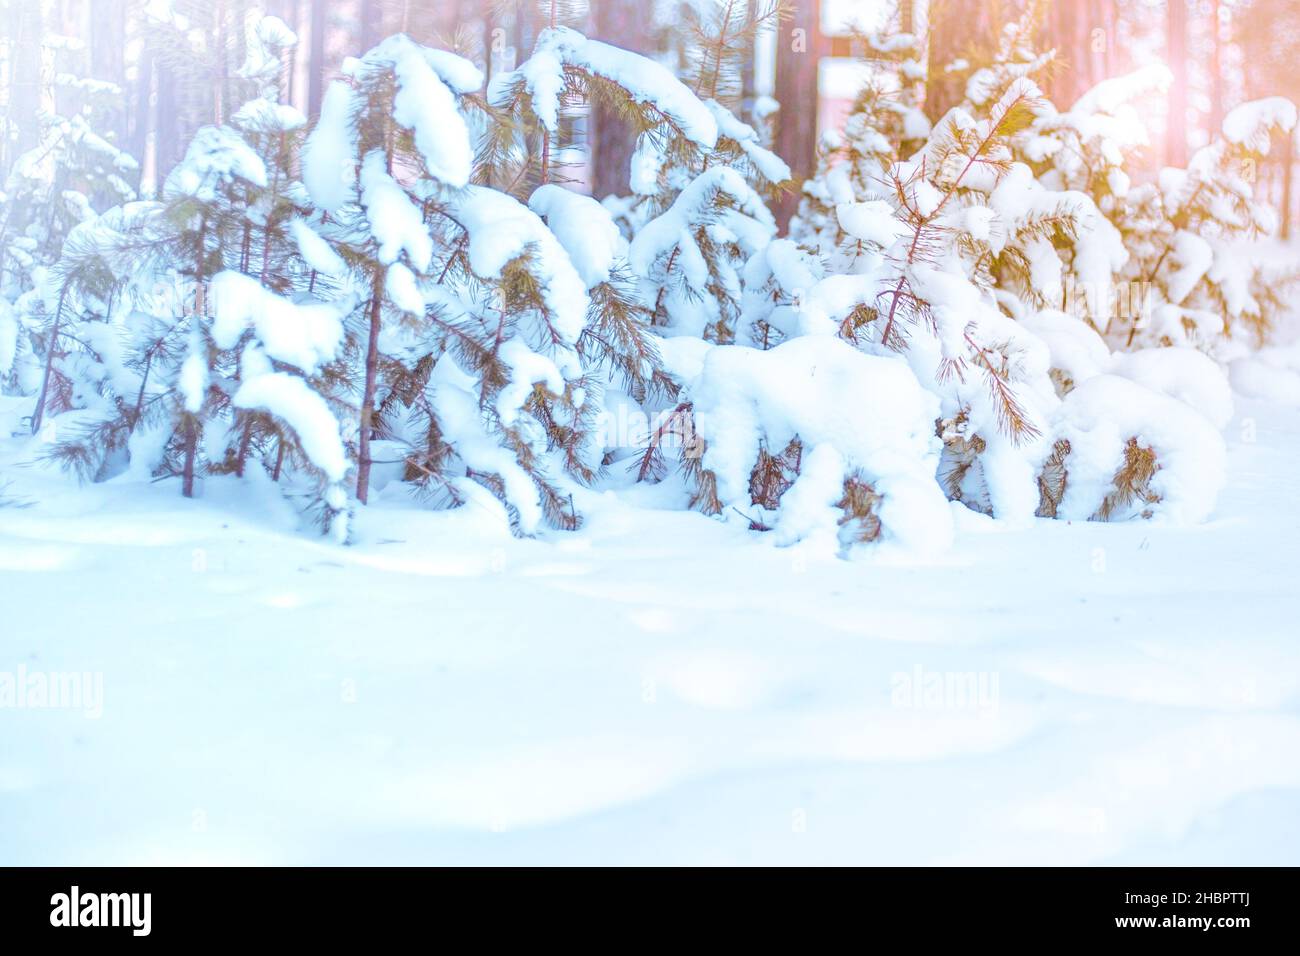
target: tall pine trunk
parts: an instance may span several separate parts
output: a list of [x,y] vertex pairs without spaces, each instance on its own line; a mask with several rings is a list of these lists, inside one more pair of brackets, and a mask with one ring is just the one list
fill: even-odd
[[154,75],[154,58],[152,52],[147,49],[142,50],[137,65],[137,72],[130,105],[129,143],[131,153],[139,161],[142,173],[151,163],[146,155],[149,142],[148,135],[151,123],[151,99]]
[[225,113],[234,111],[230,103],[230,77],[229,54],[226,29],[227,25],[226,6],[225,0],[216,0],[213,12],[213,24],[217,62],[216,68],[217,72],[213,102],[213,122],[219,126],[223,124]]
[[[91,9],[92,31],[89,43],[93,79],[114,83],[124,90],[126,89],[125,59],[126,35],[126,0],[96,0]],[[114,144],[125,148],[127,135],[126,116],[124,109],[114,108],[106,129],[112,133]]]
[[966,71],[947,72],[945,68],[955,60],[966,59],[973,62],[989,57],[996,49],[998,34],[1010,12],[1001,0],[931,0],[929,6],[926,96],[923,109],[932,123],[937,123],[951,108],[960,104],[965,97]]
[[36,146],[40,137],[38,114],[42,95],[41,40],[43,29],[42,5],[35,2],[15,2],[8,5],[8,28],[10,41],[9,74],[7,78],[9,90],[6,118],[16,125],[16,140],[10,153],[8,140],[0,136],[0,156],[6,164],[16,156]]
[[[776,68],[774,92],[780,108],[776,118],[774,150],[790,165],[793,179],[798,182],[811,176],[815,167],[819,94],[819,65],[827,47],[820,30],[820,4],[807,0],[796,5],[790,20],[782,23],[777,31]],[[782,195],[774,210],[779,225],[784,228],[798,206],[797,191]]]
[[1105,77],[1107,51],[1114,38],[1109,34],[1113,22],[1108,12],[1115,0],[1053,0],[1049,7],[1041,35],[1040,49],[1056,49],[1059,69],[1049,77],[1045,91],[1063,109],[1067,109],[1085,92]]
[[358,11],[360,22],[360,52],[367,52],[380,41],[384,38],[384,11],[383,0],[359,0]]
[[172,70],[155,61],[156,83],[156,107],[154,127],[154,141],[155,183],[159,192],[168,174],[182,155],[181,135],[177,83],[176,77]]
[[[590,146],[591,178],[591,194],[599,200],[611,195],[625,195],[629,189],[631,161],[635,143],[628,124],[613,110],[598,104],[592,109]],[[641,25],[641,5],[633,0],[604,0],[591,6],[592,37],[635,52],[641,52],[644,29]]]
[[1188,21],[1187,0],[1168,0],[1166,60],[1174,76],[1168,94],[1168,113],[1166,125],[1166,164],[1173,167],[1184,167],[1187,161],[1187,138],[1186,133],[1188,94],[1188,58],[1187,43]]
[[323,95],[326,50],[327,6],[324,0],[307,0],[310,4],[310,52],[307,66],[308,82],[308,98],[307,115],[312,118],[318,117]]
[[1209,24],[1211,47],[1210,79],[1211,83],[1209,131],[1212,137],[1220,132],[1224,113],[1224,102],[1225,96],[1222,55],[1223,41],[1223,32],[1220,20],[1220,0],[1210,0]]

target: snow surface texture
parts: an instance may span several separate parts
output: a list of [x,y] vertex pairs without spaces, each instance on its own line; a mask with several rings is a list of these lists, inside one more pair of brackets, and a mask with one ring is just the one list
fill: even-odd
[[[1051,521],[1012,531],[954,505],[956,546],[937,562],[840,561],[694,514],[588,496],[584,531],[513,540],[481,498],[454,512],[429,512],[392,484],[356,517],[358,544],[346,549],[294,531],[296,517],[268,481],[208,478],[202,499],[183,501],[172,484],[118,481],[82,487],[52,468],[14,466],[33,457],[33,438],[0,440],[0,673],[101,673],[100,708],[0,708],[0,863],[921,863],[1294,864],[1300,861],[1300,661],[1294,637],[1300,510],[1291,481],[1300,465],[1300,410],[1241,400],[1227,432],[1229,480],[1209,523],[1193,527]],[[7,437],[31,400],[1,399],[0,422]]]

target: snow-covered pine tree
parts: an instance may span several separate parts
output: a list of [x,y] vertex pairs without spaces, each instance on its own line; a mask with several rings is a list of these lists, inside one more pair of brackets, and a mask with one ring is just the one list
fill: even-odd
[[[841,337],[867,353],[904,356],[922,385],[940,399],[938,430],[944,441],[943,481],[950,496],[997,515],[1027,518],[1037,507],[1036,467],[1053,395],[1042,348],[997,307],[990,258],[1039,225],[1030,214],[1002,203],[1004,232],[995,238],[990,195],[1011,169],[1008,141],[1029,123],[1040,94],[1031,81],[1018,77],[980,116],[956,107],[940,121],[918,153],[903,161],[890,154],[894,145],[882,136],[870,162],[880,171],[861,176],[856,186],[849,171],[832,166],[841,200],[833,206],[834,230],[809,230],[809,244],[801,250],[779,239],[766,250],[762,269],[752,263],[747,277],[771,293],[751,317],[777,330],[779,342],[810,335]],[[812,185],[810,198],[836,195],[823,183]],[[871,496],[845,493],[845,503],[853,506]],[[819,273],[818,259],[828,266],[824,276]]]
[[[1298,276],[1253,254],[1253,241],[1273,231],[1274,213],[1253,196],[1254,175],[1275,133],[1289,134],[1294,124],[1294,106],[1279,97],[1240,105],[1225,118],[1222,135],[1195,155],[1187,169],[1163,169],[1157,181],[1133,186],[1128,168],[1148,144],[1147,130],[1135,104],[1139,99],[1163,93],[1170,81],[1169,69],[1158,62],[1100,83],[1063,111],[1043,100],[1030,127],[1012,140],[1015,158],[1029,166],[1051,195],[1068,191],[1086,195],[1122,236],[1090,221],[1082,232],[1092,239],[1091,250],[1064,251],[1057,240],[1069,281],[1058,303],[1043,295],[1034,302],[1063,309],[1106,335],[1112,348],[1194,345],[1225,361],[1264,341]],[[1027,41],[1021,44],[1023,62],[1040,68],[1046,62]],[[986,71],[980,88],[997,88],[995,71]],[[1015,310],[1016,299],[1003,300]],[[1129,254],[1120,260],[1119,245]]]
[[1059,108],[1045,99],[1028,129],[1014,139],[1013,146],[1017,159],[1031,166],[1047,188],[1076,190],[1090,195],[1104,213],[1111,215],[1128,193],[1131,179],[1125,167],[1141,158],[1142,151],[1149,145],[1149,133],[1138,107],[1145,100],[1164,94],[1171,80],[1169,69],[1163,63],[1153,63],[1124,75],[1105,80],[1084,93],[1076,102]]
[[229,423],[223,448],[210,441],[211,473],[243,476],[251,460],[258,459],[274,482],[288,478],[290,490],[318,508],[320,524],[340,540],[347,536],[347,492],[342,482],[351,468],[338,421],[351,417],[352,405],[340,384],[349,381],[345,365],[339,361],[344,341],[343,319],[355,308],[357,297],[341,281],[346,269],[307,221],[313,203],[301,183],[293,178],[307,120],[294,108],[281,102],[296,37],[277,17],[262,17],[248,32],[245,60],[237,74],[252,97],[232,112],[231,121],[260,158],[266,171],[264,187],[248,191],[237,244],[231,244],[224,258],[225,270],[213,278],[210,288],[213,339],[232,371]]
[[[51,271],[73,229],[110,206],[135,199],[139,171],[138,162],[98,130],[121,104],[123,92],[116,85],[59,71],[53,75],[51,87],[59,91],[58,102],[73,111],[71,115],[43,112],[36,115],[40,125],[38,145],[14,158],[0,192],[0,299],[6,300],[6,318],[0,318],[0,348],[0,390],[29,394],[36,392],[47,379],[44,369],[61,353],[66,343],[60,340],[61,302],[67,303],[60,283]],[[48,35],[43,42],[60,46],[68,40]],[[33,431],[41,425],[39,409],[32,422]]]
[[661,140],[652,133],[641,138],[634,158],[631,261],[642,280],[642,292],[653,321],[669,335],[701,336],[714,342],[751,341],[755,331],[742,317],[744,265],[775,237],[775,222],[766,205],[791,186],[789,166],[766,147],[759,132],[738,118],[739,96],[738,76],[742,61],[760,31],[772,29],[789,14],[787,3],[716,5],[689,22],[687,47],[693,67],[685,79],[689,91],[703,102],[717,129],[711,146],[696,150]]
[[[500,511],[520,532],[578,523],[573,494],[630,450],[600,441],[600,417],[619,401],[657,417],[631,471],[639,478],[662,478],[669,438],[682,440],[686,495],[702,510],[775,532],[779,540],[886,541],[939,548],[953,532],[948,497],[998,517],[1120,518],[1158,513],[1194,520],[1207,514],[1223,475],[1221,428],[1232,402],[1215,363],[1191,348],[1152,348],[1114,355],[1098,333],[1100,314],[1068,315],[1069,281],[1108,283],[1148,270],[1165,296],[1194,251],[1179,235],[1216,217],[1255,229],[1266,224],[1244,182],[1269,126],[1295,125],[1287,104],[1273,101],[1230,115],[1226,139],[1147,195],[1127,182],[1123,108],[1132,88],[1093,91],[1063,114],[1046,102],[1030,78],[1052,60],[1033,51],[1023,22],[1008,29],[989,63],[973,65],[964,100],[922,137],[912,86],[919,72],[914,38],[864,38],[898,90],[867,92],[856,104],[848,142],[810,184],[796,236],[778,240],[765,204],[789,173],[758,132],[737,120],[729,62],[773,12],[722,6],[684,83],[656,64],[564,28],[560,3],[531,58],[480,95],[482,76],[468,61],[397,36],[346,63],[298,162],[304,118],[278,102],[292,37],[273,19],[224,44],[244,65],[222,84],[222,125],[201,128],[155,203],[126,203],[73,225],[52,268],[24,279],[57,348],[40,353],[38,414],[58,418],[57,456],[86,475],[179,475],[188,495],[201,474],[268,474],[319,502],[334,533],[346,535],[344,477],[356,465],[358,499],[371,500],[382,461],[451,503],[472,500]],[[639,135],[630,196],[601,203],[566,188],[575,145],[567,118],[581,100],[601,102],[626,116]],[[1227,284],[1208,266],[1176,304],[1186,314],[1253,316],[1250,284]],[[0,308],[0,360],[12,352],[13,309]],[[1148,249],[1137,216],[1151,219]]]
[[155,158],[163,174],[180,159],[185,145],[202,125],[228,125],[234,113],[251,98],[264,94],[266,85],[282,86],[279,74],[288,68],[288,58],[297,42],[296,34],[277,16],[263,15],[256,4],[231,0],[214,4],[197,0],[172,0],[166,3],[142,3],[136,26],[142,53],[139,68],[152,72],[157,86]]
[[[175,276],[170,243],[173,237],[160,202],[140,201],[113,208],[77,226],[69,235],[51,275],[57,277],[59,292],[59,340],[64,347],[48,356],[36,401],[33,425],[48,418],[55,423],[49,456],[87,481],[110,477],[135,462],[161,459],[169,430],[150,428],[156,422],[170,420],[174,381],[186,353],[188,324],[181,316],[193,306],[183,300],[185,285]],[[160,440],[147,449],[140,441],[157,434]]]
[[[513,72],[495,77],[487,98],[493,109],[510,120],[493,124],[484,152],[484,176],[493,183],[515,183],[522,194],[539,184],[529,203],[537,209],[563,198],[565,206],[583,205],[593,233],[618,239],[609,215],[624,227],[631,246],[615,243],[611,278],[590,287],[593,307],[579,346],[585,360],[592,358],[605,369],[600,383],[609,415],[618,416],[617,406],[644,404],[652,418],[681,416],[685,409],[674,408],[678,383],[659,368],[657,339],[646,332],[647,323],[663,327],[664,334],[728,339],[736,334],[741,296],[740,270],[747,256],[766,244],[775,228],[760,191],[770,195],[789,178],[789,169],[762,145],[761,136],[719,101],[737,102],[734,66],[757,30],[782,14],[779,6],[757,11],[738,4],[720,8],[714,20],[695,23],[695,74],[685,84],[659,64],[563,27],[564,6],[540,5],[553,24],[540,34],[532,57]],[[585,100],[623,117],[639,142],[629,174],[632,197],[607,199],[602,222],[598,206],[559,191],[551,184],[566,173],[553,157],[569,153],[565,112]],[[637,466],[641,477],[663,474],[654,441]],[[571,228],[557,233],[580,267],[591,254],[574,246]],[[626,458],[631,449],[610,448],[608,459]]]
[[[1045,441],[1035,443],[1036,452],[1050,448],[1039,471],[1039,515],[1109,520],[1157,511],[1198,521],[1207,512],[1223,479],[1223,443],[1216,431],[1231,416],[1231,401],[1221,373],[1199,356],[1160,351],[1113,357],[1085,321],[1103,329],[1123,291],[1116,290],[1132,263],[1122,236],[1102,211],[1119,220],[1131,194],[1123,162],[1142,141],[1127,125],[1126,102],[1162,79],[1150,69],[1084,97],[1065,118],[1043,98],[1035,101],[1032,121],[1010,139],[1008,160],[1021,157],[1037,165],[1039,175],[1025,163],[1008,162],[981,205],[987,208],[977,229],[968,230],[973,248],[987,257],[988,274],[976,279],[993,290],[1000,308],[1030,332],[1021,364],[1050,363],[1053,385],[1065,400],[1056,404],[1039,385],[1036,404],[1046,415]],[[997,62],[972,74],[962,109],[980,115],[984,103],[1050,64],[1052,53],[1034,53],[1027,20],[1007,29]],[[946,438],[948,492],[962,498],[968,478],[963,443]],[[978,452],[988,438],[977,433]]]
[[[666,102],[656,103],[649,93],[656,83],[672,90],[677,81],[659,65],[608,44],[588,40],[562,24],[580,20],[582,4],[543,1],[535,3],[538,18],[547,25],[539,37],[534,56],[517,70],[495,76],[482,105],[480,152],[474,181],[506,190],[545,219],[587,282],[592,305],[578,348],[589,370],[601,367],[614,375],[604,385],[618,384],[639,400],[673,387],[660,370],[654,338],[647,333],[647,314],[627,258],[627,246],[610,211],[559,185],[577,187],[572,175],[573,158],[582,151],[570,116],[577,105],[600,106],[627,121],[631,136],[639,138],[688,124]],[[620,86],[620,70],[645,70],[645,89]]]
[[[499,499],[517,530],[532,534],[544,519],[560,527],[574,527],[579,519],[562,481],[590,482],[599,468],[602,451],[590,421],[599,402],[589,402],[586,366],[620,351],[616,328],[587,323],[596,289],[613,302],[597,316],[611,321],[625,305],[614,290],[612,244],[618,237],[597,204],[582,197],[541,192],[529,207],[505,192],[474,182],[492,178],[485,162],[475,170],[470,128],[478,124],[490,139],[498,114],[473,97],[483,84],[480,72],[463,58],[395,36],[347,66],[347,80],[336,82],[326,94],[321,120],[309,138],[304,167],[307,185],[324,215],[318,230],[338,254],[365,300],[348,350],[361,370],[357,497],[367,501],[376,440],[391,440],[408,477],[451,504]],[[640,362],[626,367],[640,378],[650,375]]]
[[[258,320],[259,307],[276,311],[286,323],[296,312],[288,304],[310,305],[337,291],[329,280],[319,281],[301,247],[305,244],[323,245],[303,219],[311,204],[303,186],[293,176],[307,121],[297,109],[282,102],[286,93],[284,76],[298,39],[278,17],[262,17],[248,30],[245,61],[236,74],[241,81],[230,88],[252,96],[231,112],[230,122],[261,160],[266,173],[264,186],[245,183],[244,212],[236,246],[222,257],[225,270],[253,279],[263,292],[254,291],[253,283],[220,274],[216,279],[214,314],[228,338],[241,339],[246,326],[264,336],[270,320]],[[286,428],[268,409],[247,403],[254,389],[237,374],[246,403],[234,402],[233,443],[213,466],[214,472],[243,476],[251,454],[273,455],[272,477],[279,480],[287,455],[310,467],[312,459],[306,455],[293,427]],[[333,357],[327,350],[296,367],[310,374]],[[315,390],[333,398],[324,381]],[[328,481],[338,483],[343,475],[335,473]],[[226,307],[236,316],[227,321]],[[332,456],[334,468],[338,472],[337,456]],[[250,355],[246,363],[258,364]]]
[[404,36],[394,36],[345,66],[345,78],[333,82],[325,94],[320,118],[308,138],[303,157],[303,180],[323,219],[315,224],[323,245],[307,257],[318,274],[343,271],[332,278],[352,284],[362,298],[361,310],[348,324],[348,368],[357,377],[350,397],[356,410],[356,496],[363,504],[369,500],[373,441],[395,426],[384,414],[404,395],[415,396],[424,390],[412,377],[427,377],[432,365],[427,337],[418,336],[425,322],[427,302],[420,280],[437,280],[448,267],[456,243],[450,205],[470,181],[473,163],[470,133],[459,100],[480,88],[482,76],[472,64],[456,56],[417,45]]
[[[495,107],[518,119],[524,136],[539,138],[538,181],[552,179],[551,161],[566,102],[594,102],[622,116],[639,140],[629,175],[632,199],[610,202],[628,227],[630,264],[640,280],[642,298],[654,325],[667,327],[667,334],[702,335],[721,342],[736,336],[741,294],[739,273],[749,255],[764,246],[776,229],[765,203],[789,178],[789,168],[762,145],[759,134],[728,108],[727,100],[736,101],[735,66],[757,32],[784,15],[782,5],[726,4],[691,24],[694,71],[685,83],[660,64],[555,24],[542,32],[530,59],[513,72],[495,77],[488,97]],[[488,153],[498,162],[517,154],[518,138],[503,126],[505,138]],[[519,180],[519,175],[496,174],[494,180]]]
[[[1063,304],[1065,277],[1109,288],[1128,259],[1119,235],[1088,192],[1040,181],[1015,150],[1056,115],[1029,77],[1052,60],[1032,50],[1026,19],[1008,28],[992,62],[973,69],[965,101],[942,118],[917,153],[899,158],[887,136],[874,136],[852,163],[826,163],[821,175],[835,177],[834,189],[816,182],[807,190],[805,246],[777,239],[753,257],[745,273],[747,318],[765,329],[760,344],[773,349],[771,361],[741,350],[706,350],[682,396],[695,413],[694,432],[705,452],[695,467],[698,500],[707,510],[743,513],[753,526],[790,530],[806,522],[808,501],[815,502],[822,528],[837,508],[841,527],[859,529],[851,538],[909,537],[884,489],[890,480],[882,462],[899,463],[900,438],[888,442],[873,422],[861,421],[851,434],[879,436],[875,450],[833,430],[830,421],[784,394],[800,377],[842,361],[827,352],[810,363],[804,339],[838,336],[873,356],[899,355],[938,405],[935,421],[942,448],[938,475],[947,496],[999,517],[1027,520],[1037,513],[1107,520],[1156,511],[1193,518],[1204,514],[1222,477],[1222,441],[1215,432],[1230,404],[1221,375],[1183,355],[1140,355],[1121,363],[1083,322],[1051,310]],[[1093,362],[1076,362],[1081,394],[1058,398],[1058,357],[1071,349]],[[866,118],[859,131],[877,132],[870,94],[858,102]],[[910,475],[924,472],[927,449],[912,445]],[[816,479],[809,479],[810,442],[833,447],[819,452]],[[1117,441],[1105,431],[1109,420],[1124,421]],[[928,528],[942,529],[938,509],[929,508]],[[1192,370],[1203,387],[1185,388]]]
[[[636,304],[627,314],[645,317],[665,339],[656,349],[641,331],[620,321],[622,351],[645,367],[645,358],[664,349],[685,354],[679,342],[749,340],[753,328],[742,320],[745,262],[765,248],[776,230],[766,202],[789,185],[789,167],[765,147],[764,135],[736,117],[740,91],[738,64],[751,48],[756,34],[786,16],[785,5],[726,4],[690,10],[684,33],[691,68],[683,82],[653,61],[592,39],[554,22],[539,38],[532,57],[512,73],[495,78],[488,99],[517,119],[520,129],[489,154],[507,158],[520,140],[541,139],[538,179],[544,183],[554,174],[547,164],[566,106],[585,100],[621,115],[638,140],[629,176],[630,197],[609,197],[604,202],[630,241],[625,259],[636,286],[621,290],[623,301]],[[629,362],[615,358],[634,402],[641,405],[652,427],[633,463],[638,479],[659,479],[667,472],[663,451],[674,436],[690,448],[682,462],[694,481],[700,480],[696,443],[690,441],[691,405],[676,395],[685,376],[675,360],[648,379],[664,388],[648,390],[630,374]],[[627,458],[632,450],[613,448],[607,458]],[[619,395],[606,402],[612,414]],[[600,308],[588,328],[600,322]]]
[[[162,201],[138,203],[110,210],[71,235],[58,266],[67,310],[70,305],[77,320],[72,329],[99,327],[107,337],[127,336],[129,350],[140,349],[148,367],[124,389],[103,378],[95,391],[102,414],[89,419],[82,432],[60,440],[52,454],[88,478],[99,477],[138,426],[160,434],[171,472],[183,475],[183,494],[192,495],[202,452],[200,445],[205,420],[219,411],[209,386],[218,368],[217,351],[209,340],[208,281],[222,270],[225,250],[236,249],[248,189],[266,186],[265,169],[259,157],[229,128],[205,127],[191,145],[184,160],[169,176]],[[78,401],[55,400],[55,395],[94,379],[94,375],[73,376],[67,357],[51,366],[52,382],[63,386],[37,398],[37,414],[89,407],[83,387]],[[83,351],[93,364],[104,359],[102,348]]]
[[[276,84],[256,81],[261,94],[236,111],[231,120],[244,131],[214,126],[200,128],[181,163],[168,174],[160,201],[120,206],[85,224],[68,241],[57,269],[79,321],[72,329],[82,347],[76,375],[66,357],[56,368],[57,380],[79,386],[76,402],[62,404],[83,410],[70,438],[63,436],[50,454],[90,480],[128,467],[140,475],[179,474],[185,496],[192,496],[203,474],[243,473],[254,456],[263,458],[274,480],[290,472],[310,477],[309,497],[324,504],[323,522],[339,535],[345,534],[343,479],[349,467],[336,418],[326,399],[330,377],[323,372],[340,349],[344,306],[311,300],[311,274],[298,247],[306,238],[301,218],[308,204],[303,189],[290,176],[305,117],[275,100]],[[292,35],[276,30],[275,58],[292,46]]]
[[[834,227],[802,248],[790,240],[756,241],[744,270],[739,342],[782,353],[794,378],[813,374],[812,356],[841,366],[848,361],[833,351],[823,354],[795,341],[810,337],[840,337],[882,358],[901,352],[911,371],[941,403],[934,416],[951,452],[960,456],[949,490],[978,509],[1027,518],[1037,507],[1036,463],[1053,395],[1042,350],[995,306],[987,263],[981,270],[980,225],[992,217],[966,214],[978,186],[987,192],[1009,166],[1008,140],[1030,120],[1037,89],[1023,79],[1007,90],[980,116],[955,108],[915,156],[901,161],[893,151],[925,130],[922,123],[908,124],[909,104],[902,98],[878,118],[881,101],[869,96],[860,101],[860,136],[872,139],[852,168],[827,164],[837,179]],[[879,426],[854,416],[856,435],[875,436],[864,445],[819,418],[831,409],[803,409],[806,435],[789,427],[795,412],[777,412],[778,419],[758,422],[758,444],[746,444],[747,467],[720,449],[732,446],[729,430],[742,407],[779,410],[790,381],[756,371],[781,365],[743,347],[714,361],[712,352],[689,360],[681,419],[671,427],[694,436],[685,465],[694,482],[693,501],[706,512],[744,514],[754,527],[785,526],[786,491],[799,485],[810,458],[805,443],[820,433],[835,451],[821,450],[814,497],[847,528],[840,540],[908,537],[905,513],[890,496],[916,500],[915,476],[935,469],[933,424],[918,440],[908,427],[889,439]],[[921,538],[940,542],[952,528],[931,499]],[[875,37],[874,48],[897,54],[903,64],[912,45]],[[716,378],[725,375],[756,384],[757,393],[741,392]],[[835,195],[822,183],[813,185],[811,200]],[[900,91],[912,76],[898,68]],[[876,440],[892,450],[870,451]],[[878,131],[889,128],[898,144]]]
[[1124,278],[1150,288],[1150,307],[1109,329],[1111,339],[1125,348],[1144,345],[1187,345],[1200,348],[1223,362],[1238,357],[1249,348],[1264,345],[1300,276],[1300,270],[1261,262],[1252,243],[1276,231],[1276,212],[1254,196],[1255,173],[1275,134],[1292,135],[1298,118],[1295,104],[1280,96],[1240,104],[1224,117],[1221,135],[1193,155],[1186,169],[1164,168],[1157,182],[1133,188],[1113,214],[1133,256]]
[[[1169,70],[1161,64],[1153,64],[1126,75],[1104,81],[1064,111],[1043,99],[1030,126],[1012,140],[1014,158],[1029,167],[1050,197],[1066,193],[1085,195],[1112,226],[1125,207],[1131,182],[1126,166],[1140,157],[1148,143],[1147,131],[1136,108],[1136,102],[1167,87]],[[1063,283],[1052,282],[1029,304],[1060,309],[1103,331],[1115,320],[1134,319],[1145,306],[1143,285],[1124,280],[1128,249],[1114,231],[1099,223],[1093,209],[1076,201],[1075,207],[1087,213],[1074,223],[1070,249],[1060,241],[1054,242],[1066,270]],[[1041,242],[1020,250],[1012,266],[1029,266],[1051,260],[1034,254],[1044,251]],[[1003,303],[1019,320],[1029,317],[1017,298],[1007,297]],[[1027,276],[1023,267],[1018,272],[1024,287]]]

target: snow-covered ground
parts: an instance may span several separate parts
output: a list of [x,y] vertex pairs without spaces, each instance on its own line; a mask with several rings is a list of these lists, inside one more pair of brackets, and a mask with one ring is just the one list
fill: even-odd
[[[391,489],[358,519],[356,546],[341,547],[294,529],[294,516],[269,490],[210,479],[200,500],[184,501],[173,482],[77,486],[30,461],[32,440],[0,441],[0,675],[102,674],[102,698],[73,707],[0,708],[0,864],[258,863],[1300,863],[1300,639],[1296,571],[1300,550],[1300,409],[1241,400],[1229,429],[1229,481],[1211,521],[1198,527],[1050,522],[1013,532],[961,510],[956,548],[929,564],[823,558],[691,513],[632,509],[611,496],[588,504],[585,530],[531,541],[505,538],[471,508],[441,514],[402,504]],[[5,436],[26,400],[0,399]]]

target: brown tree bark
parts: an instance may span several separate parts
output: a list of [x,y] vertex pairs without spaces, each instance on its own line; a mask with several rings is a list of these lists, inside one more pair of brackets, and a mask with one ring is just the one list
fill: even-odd
[[159,189],[172,168],[183,154],[180,108],[177,92],[178,80],[170,69],[155,62],[156,88],[156,106],[154,126],[154,156],[156,168],[155,173]]
[[[96,79],[114,83],[126,92],[125,58],[124,53],[126,45],[126,0],[96,0],[91,9],[91,35],[89,43],[92,76]],[[124,108],[116,110],[109,118],[107,128],[98,131],[112,134],[116,145],[124,147],[127,137],[126,112]]]
[[[590,132],[591,194],[599,200],[611,194],[622,195],[628,193],[631,161],[635,145],[631,129],[613,110],[595,105],[590,114]],[[644,35],[641,6],[634,0],[604,0],[591,5],[591,34],[594,38],[634,52],[642,52],[641,39]]]
[[367,52],[385,37],[385,22],[383,0],[359,0],[360,38],[360,49],[358,53]]
[[1295,158],[1295,130],[1284,134],[1284,141],[1282,155],[1282,198],[1280,204],[1280,238],[1287,241],[1290,237],[1292,229],[1293,181]]
[[1113,10],[1114,0],[1051,0],[1042,30],[1039,48],[1057,50],[1057,68],[1048,81],[1046,91],[1061,110],[1067,109],[1086,91],[1106,77],[1107,54],[1114,40],[1112,33],[1114,21]]
[[1174,77],[1168,93],[1168,112],[1166,126],[1166,165],[1183,168],[1187,161],[1187,139],[1186,135],[1188,92],[1188,56],[1187,43],[1188,21],[1187,0],[1168,0],[1166,61]]
[[[789,164],[794,182],[799,183],[813,174],[816,156],[819,92],[819,67],[821,58],[829,52],[829,45],[820,29],[820,3],[816,0],[800,0],[790,19],[780,25],[777,35],[774,95],[781,107],[777,115],[774,140],[775,152]],[[782,197],[775,210],[779,225],[784,228],[798,206],[798,192],[794,191]]]
[[954,61],[963,58],[973,62],[990,55],[996,46],[999,33],[1010,12],[1001,0],[932,0],[929,5],[926,97],[924,107],[927,117],[934,123],[965,98],[966,71],[946,72],[946,67]]
[[1224,111],[1224,84],[1222,54],[1222,26],[1220,22],[1220,0],[1210,0],[1209,24],[1211,47],[1211,62],[1209,67],[1211,84],[1209,130],[1212,136],[1220,133]]
[[325,69],[327,23],[327,6],[324,0],[308,0],[310,7],[309,25],[310,37],[310,49],[308,67],[308,100],[307,115],[313,119],[318,117],[323,96]]
[[193,498],[196,460],[197,456],[197,443],[198,431],[195,420],[195,416],[185,411],[185,442],[182,477],[182,493],[185,498]]
[[[185,437],[182,492],[184,497],[193,498],[195,472],[197,463],[199,424],[198,413],[192,413],[186,408],[182,413],[184,417]],[[206,312],[207,302],[205,282],[206,274],[203,258],[207,228],[207,222],[205,218],[199,226],[196,253],[194,300],[194,311],[191,319],[191,323],[197,323]]]

